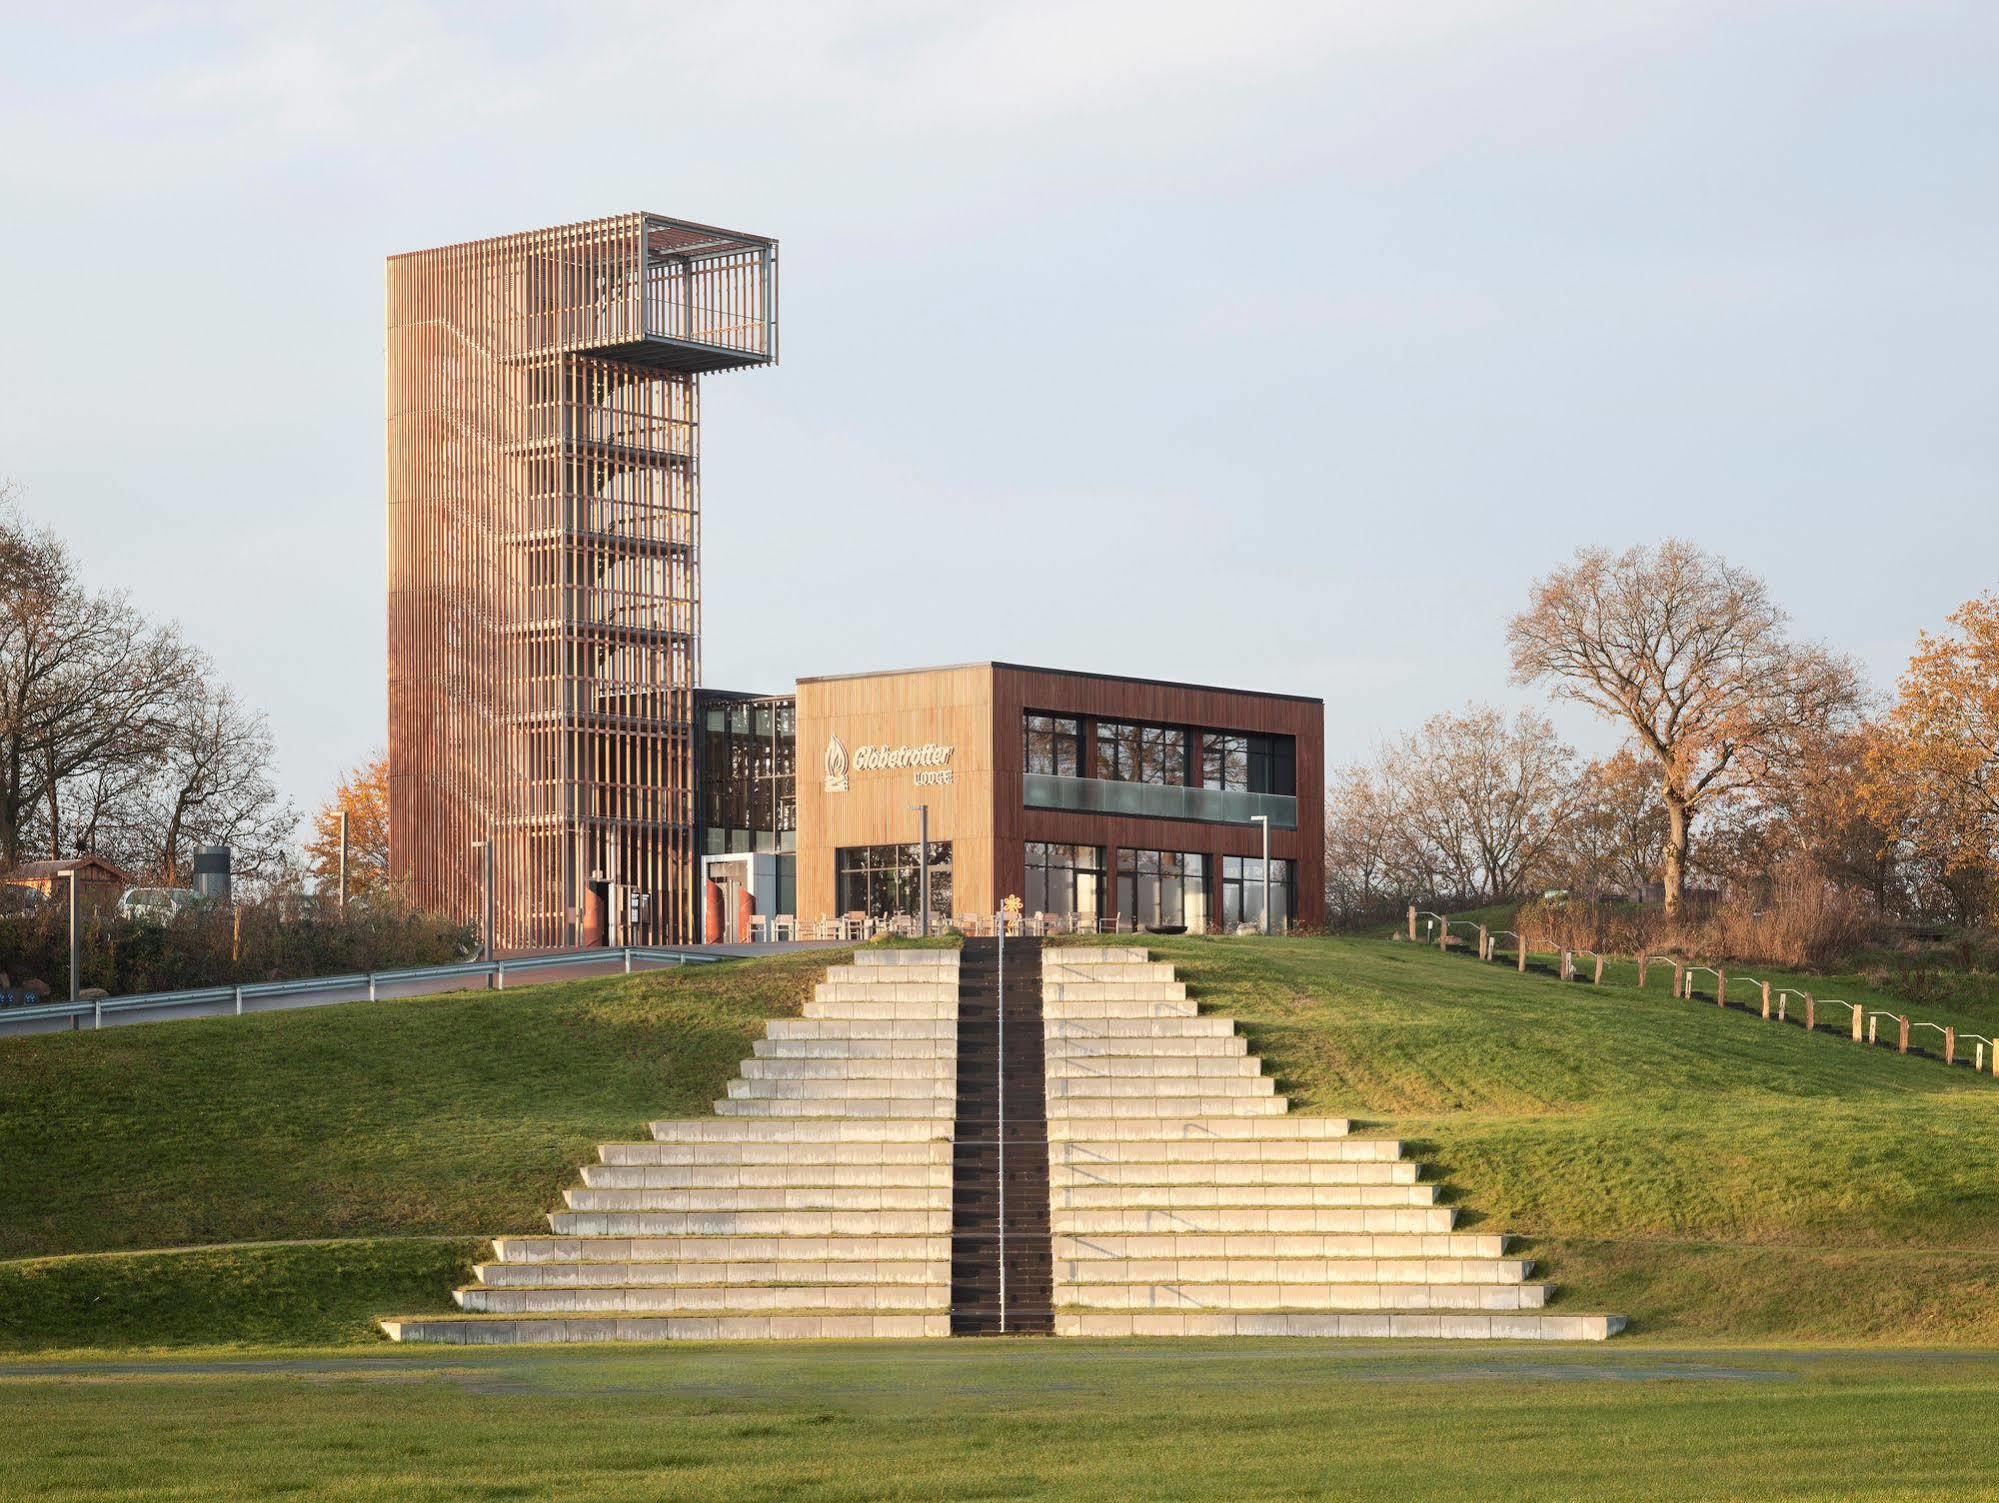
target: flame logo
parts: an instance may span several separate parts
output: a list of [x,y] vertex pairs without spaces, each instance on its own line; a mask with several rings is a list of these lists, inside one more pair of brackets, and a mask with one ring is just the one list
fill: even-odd
[[825,791],[829,793],[843,793],[849,791],[848,767],[849,763],[847,750],[835,734],[829,737],[824,759]]

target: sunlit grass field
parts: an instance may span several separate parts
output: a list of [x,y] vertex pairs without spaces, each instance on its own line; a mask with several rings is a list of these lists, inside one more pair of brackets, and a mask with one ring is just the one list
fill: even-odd
[[1918,1499],[1999,1497],[1989,1440],[1999,1413],[1999,1358],[1989,1354],[1676,1354],[1622,1347],[1442,1349],[1427,1344],[958,1342],[927,1344],[388,1352],[340,1357],[196,1359],[68,1369],[0,1361],[0,1500],[173,1499],[178,1503],[289,1496],[357,1503],[476,1499],[688,1500],[1096,1500],[1386,1500]]

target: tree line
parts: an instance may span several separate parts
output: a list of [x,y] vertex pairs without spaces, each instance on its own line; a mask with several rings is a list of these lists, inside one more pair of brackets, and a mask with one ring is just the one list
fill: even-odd
[[296,863],[291,844],[298,814],[276,789],[274,742],[265,717],[243,702],[206,653],[184,639],[177,625],[150,620],[121,592],[97,590],[84,583],[71,550],[52,531],[27,519],[14,486],[0,486],[0,871],[34,860],[99,855],[159,886],[189,886],[195,848],[211,842],[231,846],[238,878],[254,886],[276,882]]
[[1758,576],[1690,543],[1672,539],[1654,548],[1588,549],[1538,582],[1507,630],[1514,682],[1588,707],[1624,732],[1624,746],[1606,759],[1580,759],[1542,711],[1474,705],[1442,714],[1330,777],[1327,814],[1327,898],[1334,921],[1384,917],[1408,901],[1487,903],[1560,888],[1586,897],[1658,895],[1669,918],[1680,917],[1691,893],[1799,892],[1799,871],[1861,898],[1881,914],[1967,926],[1999,919],[1999,594],[1965,603],[1942,633],[1923,636],[1892,697],[1874,696],[1849,657],[1789,634],[1787,615]]

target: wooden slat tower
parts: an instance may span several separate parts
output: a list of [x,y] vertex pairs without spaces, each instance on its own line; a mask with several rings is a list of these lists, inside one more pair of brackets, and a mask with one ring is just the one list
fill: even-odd
[[693,697],[700,675],[699,375],[775,361],[777,351],[776,242],[644,213],[633,214],[395,256],[387,269],[387,419],[389,736],[392,870],[425,908],[475,922],[487,909],[485,841],[492,841],[491,923],[497,949],[517,951],[581,943],[586,919],[616,907],[616,934],[634,944],[694,938]]

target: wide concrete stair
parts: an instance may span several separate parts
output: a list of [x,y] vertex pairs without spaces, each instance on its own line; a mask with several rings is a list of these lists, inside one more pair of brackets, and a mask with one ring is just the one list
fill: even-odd
[[1172,968],[1137,948],[1070,947],[1044,951],[1042,971],[1055,1333],[1062,1336],[1249,1335],[1601,1340],[1623,1328],[1623,1317],[1549,1310],[1550,1286],[1534,1280],[1531,1260],[1510,1255],[1505,1235],[1456,1231],[1457,1214],[1396,1140],[1352,1137],[1344,1120],[1294,1117],[1229,1018],[1201,1016]]
[[773,1021],[710,1118],[655,1122],[648,1141],[605,1144],[549,1219],[549,1235],[499,1237],[470,1285],[455,1292],[459,1315],[386,1317],[380,1325],[395,1340],[464,1343],[944,1336],[950,1331],[952,1196],[959,956],[955,950],[860,951],[853,964],[832,967],[799,1018]]

